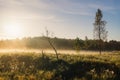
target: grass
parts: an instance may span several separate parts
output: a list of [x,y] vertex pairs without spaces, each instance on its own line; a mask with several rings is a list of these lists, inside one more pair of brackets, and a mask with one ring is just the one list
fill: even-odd
[[59,60],[56,60],[56,56],[54,54],[44,53],[44,55],[40,54],[42,53],[28,52],[8,52],[0,53],[0,80],[120,80],[120,52],[103,52],[102,56],[96,53],[97,52],[92,52],[95,53],[97,54],[92,54],[90,51],[91,54],[88,54],[89,52],[85,52],[87,53],[86,55],[84,50],[84,53],[80,52],[76,54],[64,54],[64,52],[61,53],[63,54],[59,54]]

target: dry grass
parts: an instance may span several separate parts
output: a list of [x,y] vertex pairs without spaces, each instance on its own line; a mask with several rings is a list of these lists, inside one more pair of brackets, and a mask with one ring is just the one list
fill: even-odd
[[119,75],[120,71],[120,52],[118,51],[107,52],[103,52],[102,55],[99,55],[99,52],[93,51],[82,51],[78,52],[71,50],[58,50],[60,60],[56,60],[56,55],[55,57],[54,51],[50,50],[44,50],[44,57],[41,53],[41,50],[20,50],[18,49],[12,50],[8,49],[10,50],[1,50],[0,53],[0,80],[9,80],[7,79],[11,78],[11,80],[25,80],[23,79],[32,80],[64,80],[62,79],[69,80],[89,80],[87,79],[94,80],[106,80],[108,79],[113,80],[120,79]]

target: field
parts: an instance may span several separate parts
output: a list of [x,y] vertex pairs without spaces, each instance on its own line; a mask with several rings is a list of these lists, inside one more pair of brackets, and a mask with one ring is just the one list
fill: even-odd
[[83,51],[77,52],[70,50],[72,51],[68,51],[62,50],[58,51],[59,53],[59,60],[56,59],[56,56],[53,51],[48,50],[41,52],[41,50],[27,50],[29,51],[21,50],[23,51],[15,50],[1,50],[0,53],[0,80],[120,80],[120,52],[118,51],[107,52],[103,52],[100,56],[98,52],[87,51]]

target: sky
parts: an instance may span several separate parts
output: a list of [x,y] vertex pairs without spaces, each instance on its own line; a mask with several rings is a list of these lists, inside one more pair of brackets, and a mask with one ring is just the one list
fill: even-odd
[[119,40],[120,42],[120,35],[119,37],[120,31],[120,15],[119,17],[120,11],[120,0],[0,0],[0,39],[20,38],[25,37],[30,37],[41,36],[45,35],[45,28],[47,28],[53,37],[66,38],[73,39],[77,37],[84,40],[86,35],[89,39],[93,39],[93,28],[94,28],[93,24],[95,20],[95,14],[98,8],[102,10],[103,16],[103,20],[107,21],[106,28],[106,29],[108,32],[108,40]]

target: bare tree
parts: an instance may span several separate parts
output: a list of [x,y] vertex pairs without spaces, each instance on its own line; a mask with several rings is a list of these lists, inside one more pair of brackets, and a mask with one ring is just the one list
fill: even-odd
[[98,40],[99,42],[99,51],[101,55],[102,47],[102,42],[106,40],[107,40],[107,34],[108,32],[106,30],[106,26],[105,28],[106,23],[107,22],[102,20],[103,15],[101,10],[99,8],[96,13],[94,27],[94,38]]
[[50,37],[49,36],[50,32],[46,29],[48,28],[45,28],[46,32],[46,36],[47,40],[48,41],[50,45],[53,49],[55,51],[57,60],[59,59],[58,56],[57,50],[56,49],[52,43]]

